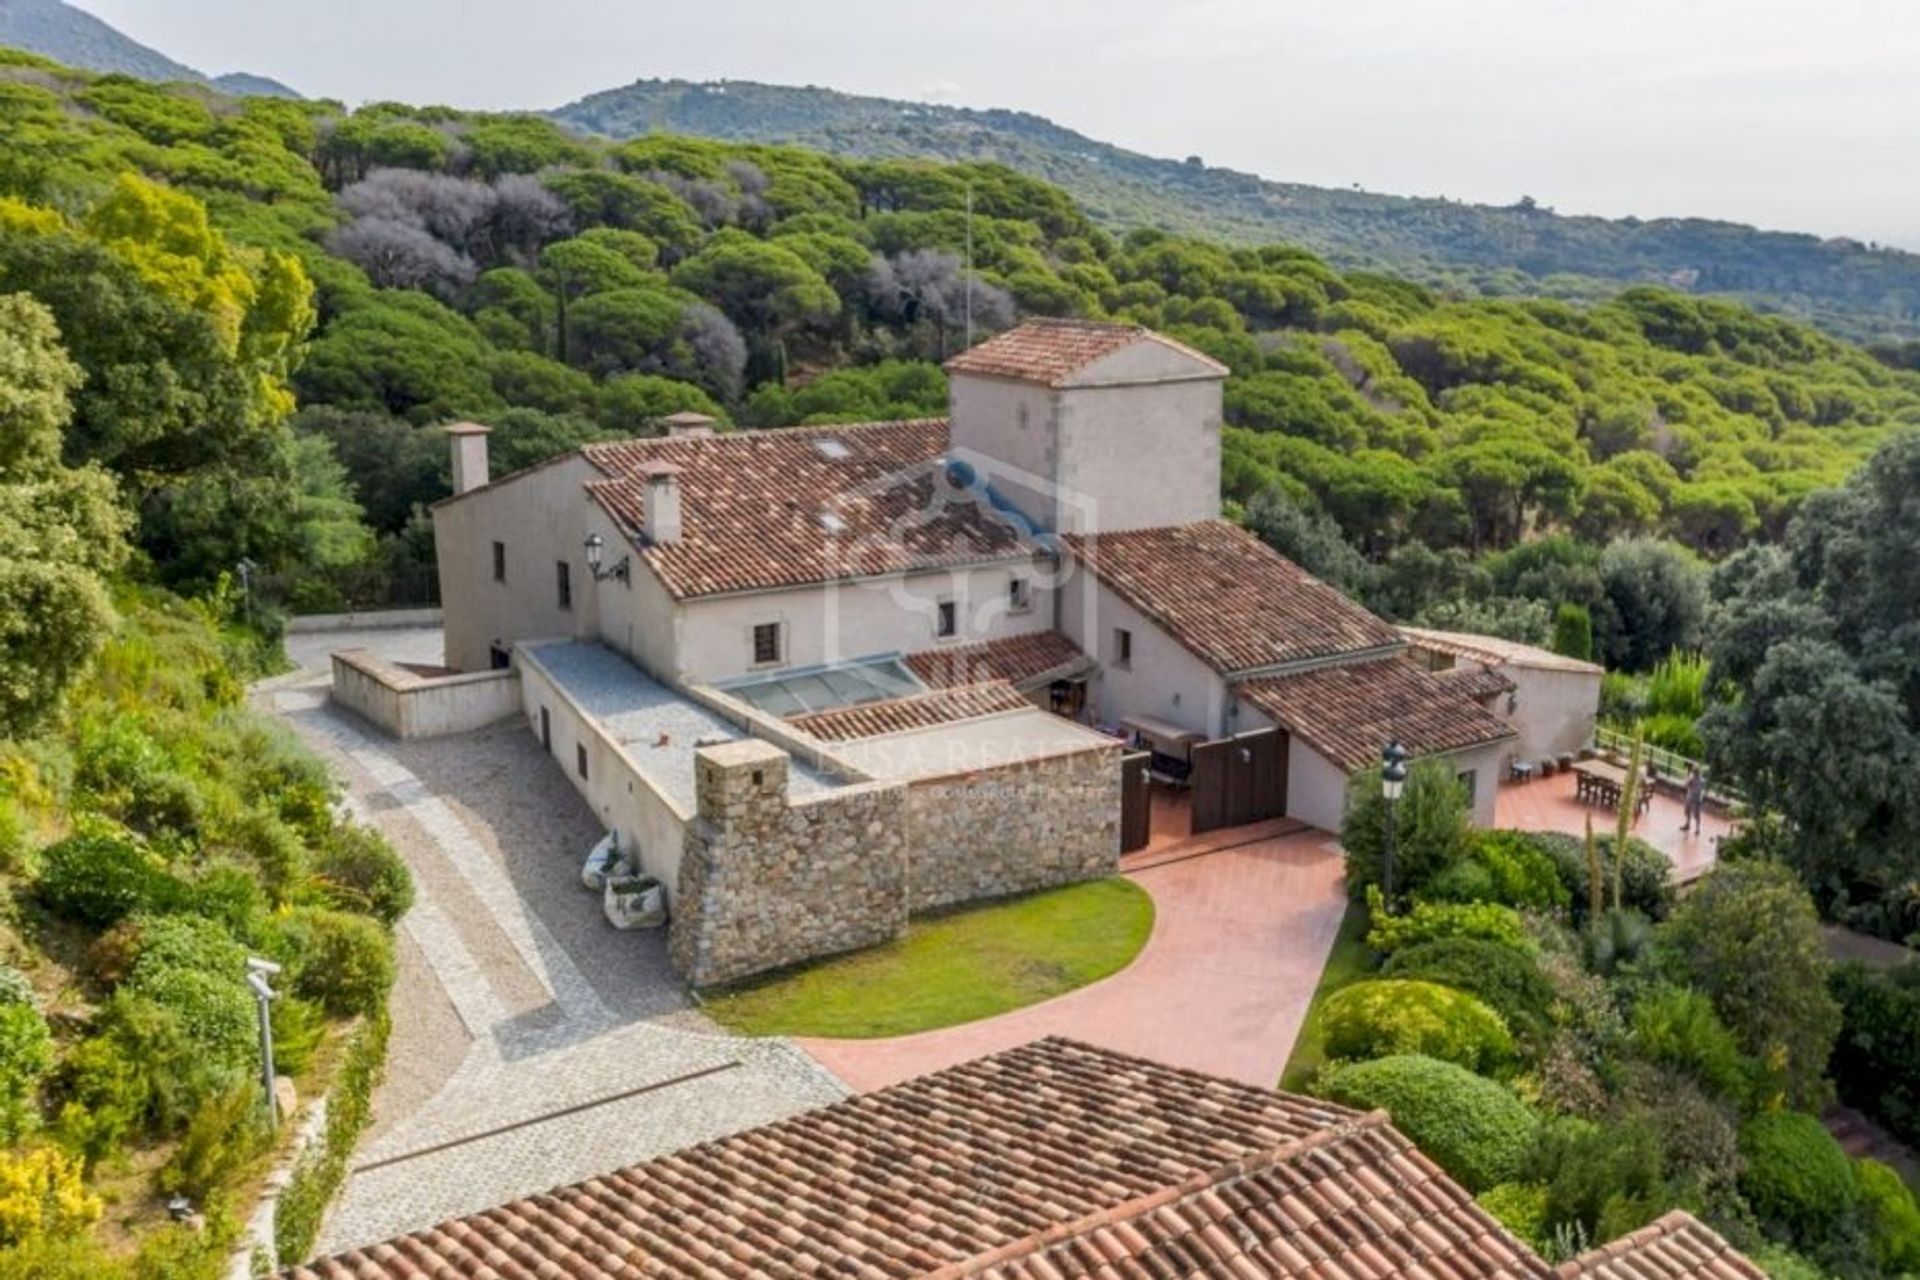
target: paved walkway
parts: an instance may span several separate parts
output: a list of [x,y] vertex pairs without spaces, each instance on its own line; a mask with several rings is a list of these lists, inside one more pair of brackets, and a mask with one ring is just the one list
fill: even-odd
[[323,1253],[362,1244],[777,1119],[843,1097],[844,1088],[786,1041],[727,1038],[688,1005],[659,933],[621,933],[604,924],[597,901],[578,884],[578,862],[599,833],[590,811],[518,721],[454,739],[399,744],[326,700],[326,652],[361,645],[405,661],[437,660],[437,630],[302,636],[292,655],[303,671],[262,685],[255,697],[326,757],[346,786],[348,808],[380,827],[414,870],[418,902],[401,924],[388,1078],[375,1098],[375,1120],[318,1245]]
[[[1569,772],[1521,783],[1502,783],[1496,799],[1496,825],[1503,828],[1583,835],[1589,818],[1597,834],[1612,834],[1618,821],[1615,810],[1581,802],[1576,795],[1576,778]],[[1675,883],[1687,884],[1705,874],[1716,861],[1718,840],[1732,831],[1732,821],[1710,809],[1704,815],[1699,835],[1682,832],[1683,805],[1679,799],[1663,791],[1656,794],[1648,811],[1634,824],[1633,834],[1664,852],[1672,864]]]
[[1053,1033],[1268,1088],[1277,1084],[1344,914],[1343,864],[1332,837],[1309,829],[1184,858],[1154,854],[1143,869],[1128,873],[1154,900],[1157,915],[1150,939],[1131,966],[1097,984],[991,1019],[912,1036],[875,1040],[800,1040],[806,1050],[854,1089],[869,1090]]

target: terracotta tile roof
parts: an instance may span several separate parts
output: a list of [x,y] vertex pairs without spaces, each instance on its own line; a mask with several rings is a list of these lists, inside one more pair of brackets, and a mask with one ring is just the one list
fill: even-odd
[[[704,437],[659,438],[588,445],[581,451],[605,476],[586,483],[587,492],[607,511],[674,595],[682,598],[1031,556],[1033,543],[994,508],[947,486],[941,460],[950,440],[945,419],[740,432]],[[644,539],[646,468],[678,467],[682,532],[674,541],[654,546]]]
[[1479,701],[1514,691],[1517,687],[1512,680],[1493,667],[1469,660],[1463,664],[1430,673],[1436,680],[1460,695]]
[[937,688],[978,683],[985,680],[1004,680],[1018,686],[1091,665],[1091,661],[1069,638],[1059,632],[1050,630],[1025,633],[983,642],[906,654],[903,661],[913,674],[928,685]]
[[1601,666],[1565,656],[1537,646],[1498,637],[1407,626],[1399,628],[1407,640],[1414,646],[1495,665],[1511,665],[1538,669],[1600,674],[1605,670]]
[[[1281,1280],[1387,1280],[1391,1277],[1555,1279],[1554,1273],[1386,1122],[1388,1117],[1234,1083],[1059,1039],[1049,1038],[638,1166],[287,1271],[284,1280],[815,1280],[828,1275],[871,1280]],[[1755,1280],[1760,1274],[1684,1213],[1563,1267],[1558,1274]],[[1650,1262],[1639,1271],[1583,1269],[1630,1257]]]
[[1066,319],[1033,319],[982,342],[946,362],[948,372],[1006,378],[1056,387],[1064,386],[1074,375],[1091,364],[1139,342],[1151,342],[1182,353],[1205,366],[1204,372],[1225,377],[1228,368],[1204,354],[1142,326]]
[[1186,525],[1099,535],[1066,535],[1064,539],[1105,585],[1219,672],[1227,674],[1351,652],[1400,648],[1404,643],[1396,630],[1332,587],[1322,583],[1236,525],[1219,519]]
[[1238,694],[1332,762],[1353,772],[1376,763],[1384,743],[1396,738],[1416,757],[1466,748],[1514,737],[1512,729],[1484,708],[1403,657],[1390,657],[1285,675],[1255,678],[1235,685]]
[[718,1280],[784,1280],[827,1275],[893,1280],[927,1275],[1260,1155],[1357,1116],[1345,1108],[1171,1068],[1054,1038],[1034,1043],[630,1168],[282,1273],[291,1280],[437,1280],[454,1277]]
[[1475,1204],[1474,1199],[1388,1124],[1382,1112],[1313,1134],[1211,1179],[1199,1179],[1101,1214],[1066,1239],[966,1274],[985,1280],[1117,1280],[1121,1277],[1325,1277],[1332,1280],[1401,1276],[1549,1277],[1549,1268]]
[[1599,1280],[1695,1280],[1762,1280],[1766,1274],[1711,1229],[1684,1211],[1674,1211],[1646,1227],[1559,1265],[1558,1276],[1568,1279],[1593,1277]]
[[1031,710],[1035,705],[1007,682],[993,681],[822,711],[789,719],[792,724],[817,738],[839,741],[874,737],[1013,711]]

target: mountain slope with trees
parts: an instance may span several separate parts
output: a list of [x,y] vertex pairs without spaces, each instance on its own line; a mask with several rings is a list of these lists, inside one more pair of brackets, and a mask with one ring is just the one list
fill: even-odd
[[1429,284],[1496,296],[1600,297],[1626,284],[1654,283],[1695,293],[1733,296],[1760,308],[1811,319],[1831,331],[1860,339],[1920,335],[1920,256],[1845,240],[1766,231],[1735,223],[1694,218],[1610,219],[1559,215],[1524,197],[1505,207],[1286,183],[1201,163],[1151,157],[1093,139],[1028,112],[976,109],[857,96],[820,88],[726,81],[643,80],[583,98],[552,113],[569,124],[618,139],[660,131],[735,141],[794,143],[853,158],[998,162],[1065,188],[1099,224],[1117,232],[1147,226],[1249,246],[1281,241],[1305,246],[1340,267],[1388,271]]

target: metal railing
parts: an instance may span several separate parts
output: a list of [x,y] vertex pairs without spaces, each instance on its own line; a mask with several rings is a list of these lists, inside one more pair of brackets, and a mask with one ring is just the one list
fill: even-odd
[[[1737,788],[1713,780],[1704,762],[1651,743],[1642,743],[1642,762],[1652,766],[1661,781],[1676,784],[1683,780],[1692,768],[1699,767],[1709,778],[1709,797],[1726,804],[1744,804],[1744,798]],[[1613,757],[1623,764],[1630,758],[1635,737],[1632,733],[1597,723],[1594,730],[1594,747],[1597,754]]]

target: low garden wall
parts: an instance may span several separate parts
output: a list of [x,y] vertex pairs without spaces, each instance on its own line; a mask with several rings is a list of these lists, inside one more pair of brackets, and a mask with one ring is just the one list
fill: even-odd
[[1119,860],[1121,797],[1120,748],[1116,745],[1032,759],[994,768],[911,782],[907,790],[908,905],[915,912],[986,898],[1000,897],[1116,874]]
[[332,653],[332,700],[353,710],[396,737],[404,740],[442,736],[471,731],[514,715],[522,707],[518,672],[510,669],[465,673],[429,674],[379,658],[366,649],[352,649]]
[[425,608],[374,610],[327,614],[296,615],[287,621],[286,630],[293,634],[323,633],[333,631],[393,628],[391,629],[433,627],[441,625],[443,616],[441,608]]

